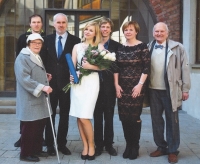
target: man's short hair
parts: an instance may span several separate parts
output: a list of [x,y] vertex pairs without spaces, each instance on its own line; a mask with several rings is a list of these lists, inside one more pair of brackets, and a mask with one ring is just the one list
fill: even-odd
[[153,34],[155,30],[155,26],[159,23],[162,23],[164,26],[167,32],[169,33],[169,29],[167,24],[163,22],[159,22],[155,24],[153,28]]
[[66,19],[67,24],[68,22],[68,20],[67,15],[66,15],[62,13],[58,13],[54,15],[53,18],[53,22],[55,22],[55,21],[57,17],[57,16],[61,15],[65,17]]
[[29,17],[29,23],[31,23],[32,18],[36,17],[40,17],[42,23],[43,23],[43,19],[41,15],[37,14],[35,14]]

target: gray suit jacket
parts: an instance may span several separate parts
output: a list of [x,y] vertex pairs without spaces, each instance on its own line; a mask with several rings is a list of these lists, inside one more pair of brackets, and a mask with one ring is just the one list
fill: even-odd
[[49,117],[46,98],[45,99],[45,95],[42,91],[42,87],[50,85],[47,78],[46,71],[42,63],[38,61],[34,55],[30,53],[29,49],[27,48],[23,48],[20,53],[16,59],[14,66],[17,84],[17,89],[16,110],[16,115],[19,120],[24,121],[31,121],[38,120],[40,119]]

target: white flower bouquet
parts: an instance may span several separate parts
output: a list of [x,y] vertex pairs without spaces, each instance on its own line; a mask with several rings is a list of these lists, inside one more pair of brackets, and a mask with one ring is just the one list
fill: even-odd
[[[85,52],[85,54],[83,58],[85,60],[87,60],[87,62],[93,65],[98,66],[100,70],[109,70],[112,64],[113,66],[115,59],[116,61],[116,55],[115,53],[111,53],[107,50],[101,50],[103,51],[98,50],[98,46],[93,46],[89,45]],[[80,64],[78,65],[79,71],[79,85],[81,82],[81,80],[83,76],[87,76],[93,72],[94,72],[94,70],[84,69]],[[72,84],[70,83],[63,88],[63,91],[66,93],[68,91]],[[74,85],[76,85],[75,83]]]

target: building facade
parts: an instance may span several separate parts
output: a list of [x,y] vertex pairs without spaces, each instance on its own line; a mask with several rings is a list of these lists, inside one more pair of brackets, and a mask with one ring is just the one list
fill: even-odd
[[44,18],[43,27],[47,34],[53,33],[54,29],[52,23],[52,19],[53,15],[59,12],[65,13],[68,17],[69,22],[68,26],[68,30],[70,33],[80,37],[82,36],[82,29],[87,22],[100,19],[103,16],[110,17],[114,23],[114,30],[112,36],[114,40],[121,42],[125,41],[121,28],[124,22],[131,20],[137,21],[140,25],[141,29],[138,38],[144,42],[147,43],[153,39],[152,32],[153,25],[158,21],[162,21],[168,24],[170,32],[169,38],[183,43],[186,49],[190,63],[191,69],[192,88],[190,94],[190,99],[183,103],[182,109],[186,111],[193,116],[200,119],[200,111],[198,110],[200,103],[198,94],[200,91],[200,87],[197,82],[200,81],[200,47],[200,41],[199,43],[200,35],[198,30],[200,26],[199,21],[200,14],[199,9],[200,2],[197,0],[0,0],[0,96],[15,96],[16,88],[15,82],[14,67],[16,43],[19,36],[29,28],[29,17],[33,14],[39,14]]

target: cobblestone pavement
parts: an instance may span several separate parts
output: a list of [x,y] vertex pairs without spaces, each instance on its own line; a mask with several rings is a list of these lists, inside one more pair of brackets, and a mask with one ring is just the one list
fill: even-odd
[[[122,127],[118,117],[118,113],[115,113],[114,118],[114,131],[115,135],[114,140],[114,146],[119,154],[114,157],[109,155],[106,151],[103,151],[102,155],[97,157],[94,161],[87,161],[81,160],[80,155],[82,149],[82,145],[76,123],[76,118],[70,117],[67,147],[71,150],[72,154],[73,155],[67,156],[64,155],[59,152],[60,159],[62,164],[89,164],[87,163],[96,164],[129,164],[133,163],[144,164],[168,164],[167,156],[155,157],[149,157],[150,152],[154,151],[157,148],[153,140],[152,129],[151,124],[151,120],[149,112],[143,112],[142,117],[142,129],[140,143],[140,152],[139,157],[135,160],[123,159],[122,154],[125,148],[125,144]],[[194,118],[190,116],[186,113],[182,111],[179,112],[180,125],[181,141],[179,149],[180,153],[179,158],[178,164],[200,164],[200,120]],[[13,144],[20,137],[19,132],[19,121],[15,118],[15,114],[0,114],[0,164],[23,164],[27,163],[19,160],[19,156],[20,148],[15,148]],[[57,164],[58,162],[56,156],[51,156],[46,158],[41,158],[39,163],[44,164]],[[58,114],[56,117],[56,125],[58,122]],[[44,150],[46,149],[44,146]],[[27,162],[30,164],[31,162]]]

